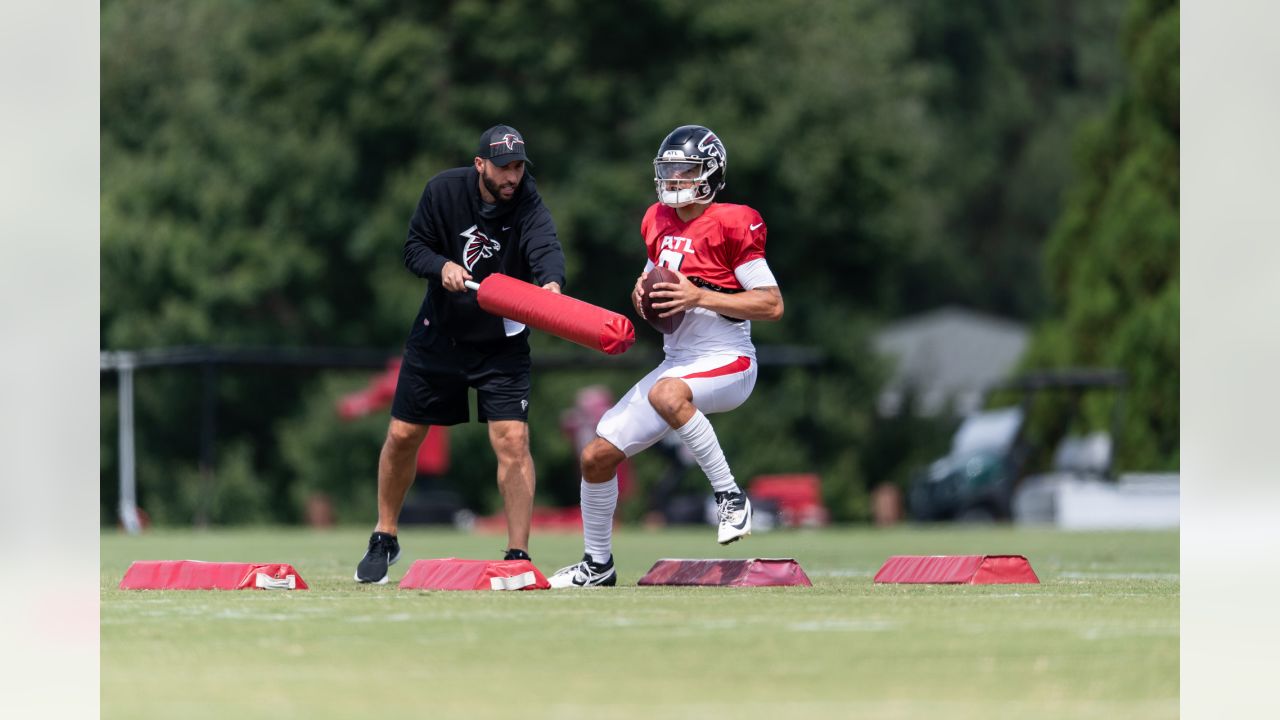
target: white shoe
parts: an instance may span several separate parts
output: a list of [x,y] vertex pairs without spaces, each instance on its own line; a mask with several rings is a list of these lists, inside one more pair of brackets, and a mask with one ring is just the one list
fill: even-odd
[[752,508],[749,500],[744,493],[734,493],[716,492],[715,496],[719,518],[718,543],[724,545],[732,543],[751,533]]
[[612,557],[604,564],[595,563],[591,559],[589,554],[584,554],[582,562],[562,568],[548,578],[552,589],[558,589],[574,587],[611,586],[616,585],[617,579]]

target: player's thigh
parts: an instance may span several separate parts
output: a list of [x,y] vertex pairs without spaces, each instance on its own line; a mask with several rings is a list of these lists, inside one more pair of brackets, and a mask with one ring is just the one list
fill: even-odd
[[700,359],[695,362],[674,367],[665,376],[679,378],[690,387],[693,405],[705,414],[725,412],[735,409],[746,401],[754,387],[758,372],[758,364],[754,359],[735,355],[719,355]]
[[648,399],[648,393],[667,368],[667,363],[663,363],[639,381],[608,411],[603,415],[596,428],[596,434],[612,444],[628,457],[633,456],[656,443],[670,430],[670,426],[653,408]]

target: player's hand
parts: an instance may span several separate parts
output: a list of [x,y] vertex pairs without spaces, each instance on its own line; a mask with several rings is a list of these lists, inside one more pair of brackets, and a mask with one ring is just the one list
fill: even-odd
[[633,306],[640,317],[644,318],[643,304],[642,300],[644,293],[643,284],[648,275],[648,271],[641,273],[637,280],[632,292],[631,299]]
[[654,309],[659,310],[659,317],[667,317],[680,312],[699,307],[704,290],[696,286],[684,275],[678,271],[673,271],[678,278],[679,283],[656,283],[653,287],[652,296],[653,300],[652,305]]
[[562,294],[561,288],[559,283],[553,281],[543,285],[542,289],[550,291],[556,294]]
[[442,283],[446,290],[453,292],[459,292],[467,290],[463,281],[471,280],[473,276],[461,266],[451,261],[447,261],[442,268],[441,273]]

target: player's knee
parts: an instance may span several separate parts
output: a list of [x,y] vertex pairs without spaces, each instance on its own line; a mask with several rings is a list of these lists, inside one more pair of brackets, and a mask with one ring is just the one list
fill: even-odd
[[617,466],[625,456],[622,452],[607,441],[598,438],[587,445],[582,452],[580,459],[584,478],[593,482],[599,482],[606,481],[615,474]]
[[691,400],[691,394],[688,387],[683,381],[673,378],[665,378],[660,380],[649,390],[648,399],[651,406],[661,414],[665,415],[675,412],[684,404]]

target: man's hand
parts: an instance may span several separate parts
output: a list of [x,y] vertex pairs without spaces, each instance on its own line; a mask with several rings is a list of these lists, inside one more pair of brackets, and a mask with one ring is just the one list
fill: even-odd
[[452,292],[459,292],[467,290],[463,281],[471,280],[473,276],[461,266],[451,261],[447,261],[442,268],[441,273],[442,283],[445,289]]
[[551,291],[556,294],[562,294],[560,285],[556,282],[552,281],[543,285],[542,289]]
[[631,294],[631,300],[638,315],[643,318],[644,315],[642,299],[644,293],[643,288],[643,284],[648,275],[648,272],[642,272],[638,278]]
[[659,311],[659,317],[667,317],[677,313],[701,306],[703,296],[706,291],[693,284],[687,277],[678,271],[673,271],[679,279],[679,283],[656,283],[653,287],[652,296],[653,300],[652,307]]

